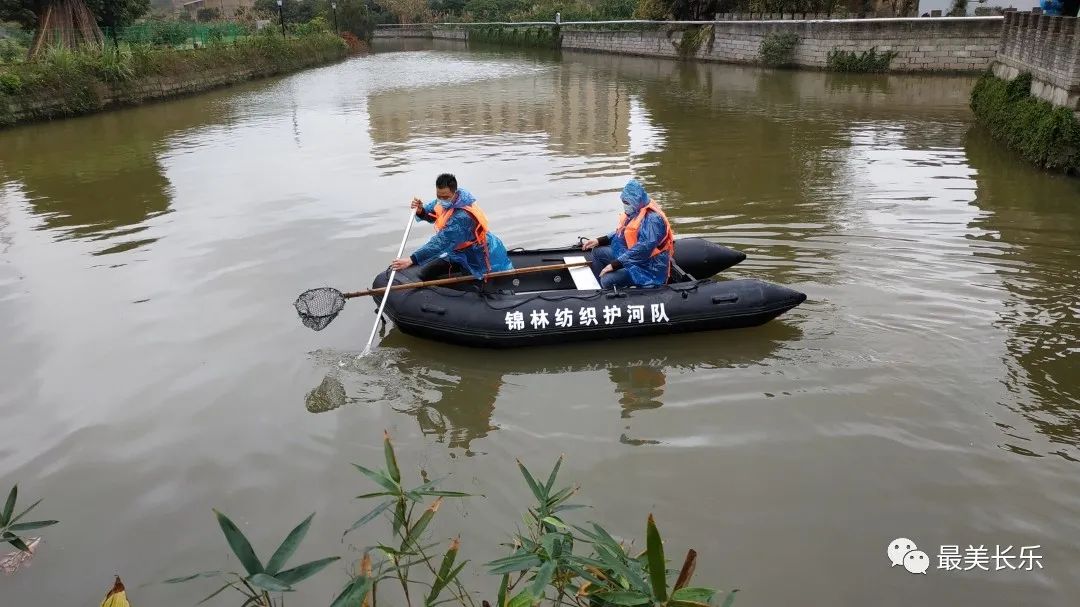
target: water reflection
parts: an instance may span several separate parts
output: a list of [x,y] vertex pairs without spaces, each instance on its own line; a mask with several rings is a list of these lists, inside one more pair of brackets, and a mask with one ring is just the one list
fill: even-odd
[[143,235],[147,220],[169,212],[172,191],[158,156],[169,149],[167,140],[171,134],[221,119],[220,107],[205,100],[195,103],[164,103],[98,116],[10,129],[3,134],[4,145],[0,146],[0,181],[20,190],[28,201],[30,211],[42,219],[42,228],[54,231],[60,239],[70,238],[107,241],[95,254],[117,253],[154,242],[156,238]]
[[[801,329],[780,321],[752,329],[635,339],[632,344],[611,342],[586,343],[570,347],[523,348],[510,351],[466,349],[411,337],[392,329],[372,354],[363,358],[340,352],[317,352],[314,357],[317,365],[332,369],[306,396],[304,408],[316,414],[348,405],[383,405],[415,418],[422,433],[451,448],[462,449],[468,455],[473,454],[472,443],[498,429],[493,419],[502,387],[516,377],[533,375],[558,376],[566,374],[606,371],[619,406],[618,420],[628,420],[641,413],[663,407],[669,377],[699,371],[763,365],[784,357],[783,349],[795,346],[802,336]],[[623,431],[619,441],[631,445],[657,444],[661,441],[631,437]],[[580,398],[581,394],[550,395],[561,400]],[[643,350],[652,354],[644,357],[636,353]],[[629,430],[623,421],[620,428]]]
[[[982,248],[977,254],[991,262],[1007,294],[995,325],[1007,331],[1003,361],[1007,372],[1001,379],[1013,398],[1002,404],[1028,421],[1033,429],[1049,441],[1048,452],[1076,462],[1080,455],[1074,449],[1071,455],[1063,446],[1080,447],[1080,328],[1080,269],[1075,262],[1080,256],[1075,234],[1080,233],[1080,219],[1075,210],[1080,197],[1080,184],[1074,179],[1048,176],[1025,165],[977,129],[968,135],[967,153],[977,171],[977,206],[987,212],[972,224],[988,233],[986,240],[995,246]],[[1006,419],[996,421],[1008,438],[1004,448],[1020,454],[1037,455],[1038,445]]]
[[445,85],[378,91],[368,97],[368,106],[375,157],[381,159],[402,151],[401,145],[417,138],[488,137],[518,141],[523,134],[543,140],[546,149],[554,153],[575,156],[603,154],[625,156],[629,148],[629,127],[630,108],[627,85],[615,79],[598,78],[595,73],[579,68],[554,69],[550,65],[539,64],[529,69],[518,69],[506,77],[475,81],[468,84],[469,95],[458,95],[448,91]]

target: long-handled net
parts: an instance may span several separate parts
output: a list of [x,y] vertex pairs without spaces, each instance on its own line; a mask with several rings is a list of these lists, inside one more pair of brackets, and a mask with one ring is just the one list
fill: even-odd
[[328,287],[307,290],[297,298],[294,305],[304,325],[316,331],[320,331],[330,324],[343,309],[346,301],[345,295],[339,290]]
[[[316,331],[320,331],[330,324],[343,309],[347,299],[377,294],[381,295],[385,292],[413,289],[476,281],[472,275],[400,284],[376,289],[345,293],[330,287],[324,287],[307,290],[299,295],[294,304],[303,324]],[[536,273],[557,271],[590,265],[587,261],[492,272],[483,276],[485,280]]]

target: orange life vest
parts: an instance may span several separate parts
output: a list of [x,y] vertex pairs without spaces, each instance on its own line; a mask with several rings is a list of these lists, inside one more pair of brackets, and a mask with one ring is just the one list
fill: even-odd
[[488,223],[485,213],[474,203],[468,206],[456,208],[447,208],[440,204],[436,204],[434,208],[435,220],[434,224],[436,232],[444,229],[455,211],[464,211],[471,215],[476,222],[476,228],[474,234],[474,239],[458,245],[455,250],[460,251],[477,244],[483,249],[487,272],[492,271],[488,251],[487,241]]
[[654,201],[650,200],[648,205],[644,206],[633,220],[629,220],[625,213],[622,214],[616,233],[623,236],[627,244],[627,248],[632,248],[637,244],[640,227],[646,215],[650,211],[655,212],[663,219],[666,231],[656,248],[652,252],[650,257],[654,257],[664,252],[674,255],[674,235],[669,222],[662,210]]

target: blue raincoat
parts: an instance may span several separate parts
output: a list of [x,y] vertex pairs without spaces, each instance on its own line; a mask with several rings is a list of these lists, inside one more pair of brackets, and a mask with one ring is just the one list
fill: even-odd
[[[410,256],[414,264],[423,265],[436,258],[441,258],[464,268],[479,280],[488,271],[483,248],[476,244],[460,251],[454,250],[460,245],[473,239],[477,226],[476,220],[467,212],[456,212],[451,216],[444,229],[437,232],[433,237]],[[469,206],[475,202],[475,198],[467,190],[459,188],[453,201],[432,200],[424,205],[423,214],[417,216],[417,221],[425,221],[433,224],[435,220],[434,208],[437,203],[446,208],[461,208]],[[490,231],[486,233],[488,252],[492,272],[509,270],[513,269],[504,245],[498,237]]]
[[[611,250],[614,256],[628,271],[635,286],[662,286],[667,282],[670,253],[663,252],[654,257],[650,256],[660,243],[666,233],[665,222],[658,214],[649,211],[643,220],[638,233],[638,241],[634,247],[628,248],[625,238],[615,232],[609,234]],[[649,196],[641,184],[635,180],[630,180],[621,194],[624,205],[629,204],[633,211],[628,214],[629,221],[634,219],[643,207],[649,205]]]

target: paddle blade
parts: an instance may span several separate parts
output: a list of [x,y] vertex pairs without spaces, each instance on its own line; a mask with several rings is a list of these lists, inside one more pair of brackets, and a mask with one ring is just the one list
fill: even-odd
[[294,305],[304,325],[316,331],[320,331],[330,324],[345,306],[345,297],[340,291],[327,287],[307,290],[298,297]]

